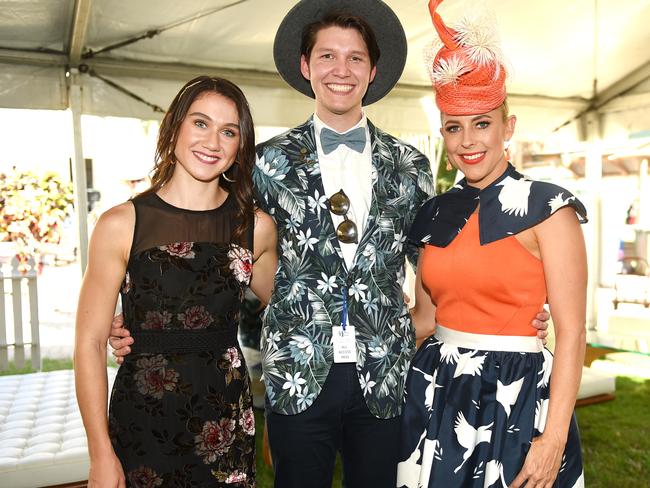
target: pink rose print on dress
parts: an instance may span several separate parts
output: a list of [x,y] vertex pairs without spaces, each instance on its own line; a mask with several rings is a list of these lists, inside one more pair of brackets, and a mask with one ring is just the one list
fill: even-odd
[[230,260],[230,267],[235,277],[240,283],[248,285],[251,277],[253,264],[253,255],[251,251],[243,248],[233,243],[228,253],[228,257]]
[[187,259],[191,259],[195,257],[195,253],[192,251],[193,247],[193,242],[180,242],[178,243],[174,243],[159,247],[159,249],[166,252],[171,255]]
[[152,468],[141,466],[134,470],[130,471],[126,476],[130,486],[137,488],[153,488],[162,486],[163,480]]
[[241,366],[241,362],[238,351],[236,347],[230,347],[225,352],[222,357],[229,363],[231,368],[238,368]]
[[185,312],[178,314],[178,319],[183,325],[184,329],[203,329],[208,327],[214,320],[211,315],[207,312],[203,306],[194,306],[185,310]]
[[255,421],[254,414],[252,408],[248,408],[242,412],[240,417],[239,422],[243,429],[246,434],[251,436],[255,434]]
[[172,314],[166,311],[159,312],[157,311],[148,311],[145,316],[145,321],[141,324],[141,328],[145,330],[160,330],[170,323],[172,318]]
[[172,369],[167,368],[168,361],[161,355],[157,355],[149,357],[144,357],[137,360],[136,365],[137,370],[134,376],[139,393],[149,396],[161,400],[165,391],[171,392],[176,390],[179,376],[178,372]]
[[201,433],[195,436],[195,450],[196,454],[202,457],[205,464],[209,464],[215,462],[217,457],[227,452],[235,439],[234,431],[235,427],[235,421],[231,419],[223,418],[217,421],[208,421],[204,423]]
[[224,482],[227,484],[240,483],[246,481],[247,477],[246,473],[243,473],[236,470],[227,477]]

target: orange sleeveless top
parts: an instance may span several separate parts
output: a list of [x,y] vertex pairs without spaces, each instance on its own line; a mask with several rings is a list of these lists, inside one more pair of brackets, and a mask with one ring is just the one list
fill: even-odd
[[537,332],[531,323],[546,301],[546,287],[542,262],[534,256],[513,236],[481,246],[479,242],[478,213],[473,213],[458,236],[446,247],[424,246],[422,260],[422,282],[437,306],[436,322],[448,328],[473,333],[501,335],[534,336]]

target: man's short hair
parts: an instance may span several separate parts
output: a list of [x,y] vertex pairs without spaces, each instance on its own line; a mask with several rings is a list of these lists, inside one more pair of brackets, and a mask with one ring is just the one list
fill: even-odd
[[371,26],[361,17],[341,11],[334,11],[327,14],[321,19],[306,25],[302,32],[301,45],[301,54],[308,60],[315,44],[318,32],[323,29],[333,26],[348,29],[354,29],[358,31],[365,43],[369,54],[371,68],[375,68],[380,56],[380,51],[375,34]]

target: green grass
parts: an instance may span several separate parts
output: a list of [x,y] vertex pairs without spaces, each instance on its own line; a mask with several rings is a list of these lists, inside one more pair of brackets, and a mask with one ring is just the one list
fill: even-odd
[[263,411],[255,410],[256,428],[256,480],[258,488],[269,488],[273,487],[273,473],[272,468],[265,463],[262,456],[263,450],[263,440],[264,418]]
[[[44,358],[41,371],[45,372],[58,370],[73,369],[73,362],[71,358],[57,359]],[[8,369],[4,370],[0,370],[0,376],[32,373],[36,371],[32,368],[31,361],[26,361],[24,366],[21,368],[17,368],[14,362],[9,362]],[[112,367],[117,367],[115,362],[112,358],[108,360],[108,365]]]
[[[73,364],[71,359],[56,359],[44,358],[42,371],[46,372],[51,371],[67,369],[72,369]],[[23,374],[35,372],[31,365],[31,361],[26,361],[24,366],[21,368],[17,368],[14,362],[10,362],[7,370],[0,370],[0,376]]]
[[[616,400],[580,408],[576,411],[582,440],[585,477],[585,485],[591,488],[629,487],[646,486],[650,470],[650,436],[647,429],[650,424],[650,380],[627,377],[618,377],[616,381]],[[262,461],[263,412],[256,411],[257,484],[259,488],[271,488],[273,484],[273,470]],[[44,358],[43,363],[43,371],[49,371],[72,368],[72,359],[54,359]],[[12,363],[8,370],[0,371],[0,376],[33,372],[29,361],[25,367],[18,369]],[[341,487],[341,477],[340,460],[337,461],[333,487],[337,488]]]
[[650,437],[649,433],[650,417],[650,380],[645,380],[619,376],[616,381],[616,400],[580,408],[576,411],[582,440],[585,477],[585,486],[592,488],[628,487],[647,486],[650,473]]

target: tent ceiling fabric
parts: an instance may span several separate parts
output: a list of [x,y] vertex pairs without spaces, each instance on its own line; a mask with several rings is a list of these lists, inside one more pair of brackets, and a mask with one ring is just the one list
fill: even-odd
[[[276,28],[296,0],[195,0],[189,3],[172,0],[78,0],[90,7],[82,52],[95,51],[156,29],[164,30],[158,35],[82,60],[95,71],[134,92],[146,100],[165,108],[182,82],[201,72],[226,76],[243,85],[260,124],[289,126],[305,118],[313,106],[310,100],[292,92],[275,73],[271,48]],[[441,5],[440,12],[447,23],[459,20],[468,5],[486,4],[497,16],[504,51],[513,69],[509,84],[509,93],[548,97],[539,99],[513,96],[510,104],[520,113],[520,127],[526,135],[548,133],[586,107],[593,91],[594,69],[599,93],[625,79],[628,74],[641,68],[641,79],[650,77],[650,29],[650,0],[598,0],[598,51],[594,58],[595,0],[553,0],[526,2],[518,0],[448,1]],[[67,106],[63,64],[74,25],[75,0],[0,0],[0,106],[57,109]],[[397,106],[408,99],[408,116],[395,115],[398,120],[383,127],[411,130],[427,121],[422,113],[413,118],[420,97],[430,95],[429,82],[423,63],[423,48],[430,43],[434,35],[425,0],[388,0],[405,27],[410,48],[406,68],[394,95],[378,103],[377,107]],[[84,113],[155,118],[160,116],[90,75],[81,76],[84,91],[83,106]],[[164,31],[165,27],[219,8],[216,12]],[[637,97],[644,107],[650,106],[650,97]],[[641,87],[625,88],[638,95]],[[370,107],[368,113],[381,112]]]
[[0,46],[5,47],[62,51],[65,46],[70,27],[74,2],[70,0],[32,0],[28,1],[12,0],[1,0],[0,5]]
[[64,72],[59,68],[24,65],[10,65],[0,63],[0,106],[5,108],[52,109],[62,110],[68,108]]

